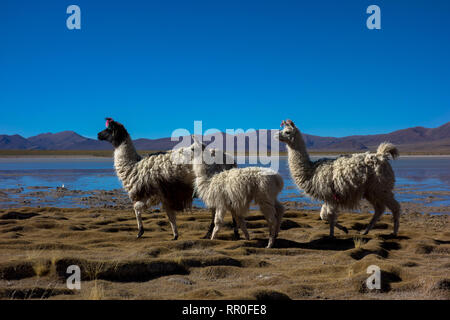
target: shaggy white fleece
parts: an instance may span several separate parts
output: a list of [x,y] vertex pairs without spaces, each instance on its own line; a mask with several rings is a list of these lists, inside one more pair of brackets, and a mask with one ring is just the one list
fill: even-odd
[[210,208],[216,208],[215,225],[211,238],[214,239],[217,233],[223,224],[224,216],[229,209],[243,232],[246,238],[249,239],[249,235],[245,223],[245,216],[248,214],[250,205],[253,200],[259,205],[261,211],[267,220],[269,228],[269,242],[267,247],[272,247],[275,239],[278,234],[282,217],[284,213],[284,207],[276,198],[283,188],[283,178],[276,172],[267,168],[256,167],[236,168],[218,173],[210,174],[209,165],[200,159],[203,152],[201,152],[194,161],[193,168],[196,177],[195,182],[196,192],[206,205]]
[[[170,222],[176,240],[178,236],[175,211],[179,211],[191,206],[194,188],[193,189],[194,175],[192,171],[193,146],[156,154],[143,158],[137,153],[129,134],[123,125],[110,118],[106,118],[106,129],[98,133],[98,139],[102,141],[109,141],[114,147],[114,167],[119,178],[133,203],[139,230],[137,237],[141,237],[144,232],[141,215],[146,206],[162,203]],[[213,149],[215,155],[220,161],[209,168],[213,172],[222,171],[236,166],[233,158],[221,151]],[[214,209],[211,210],[214,218]],[[236,227],[234,232],[238,235]]]
[[314,162],[310,160],[303,138],[299,130],[290,119],[283,122],[284,128],[280,131],[278,136],[279,140],[287,144],[290,173],[297,186],[314,199],[321,200],[325,202],[321,210],[321,218],[330,221],[330,235],[334,236],[334,229],[339,209],[352,209],[357,208],[361,199],[365,197],[373,206],[376,212],[364,233],[366,235],[387,207],[392,211],[394,223],[394,235],[397,234],[399,226],[400,206],[394,197],[393,190],[395,182],[395,176],[389,161],[389,157],[398,158],[398,149],[390,143],[380,143],[376,153],[361,153],[343,156],[333,159],[321,159]]
[[[140,234],[142,235],[143,226],[141,217],[143,210],[150,206],[161,204],[167,215],[172,228],[174,239],[178,239],[178,234],[175,211],[180,211],[191,207],[194,189],[193,188],[195,176],[192,169],[192,163],[180,161],[180,159],[192,158],[193,154],[193,146],[169,151],[166,153],[150,156],[141,159],[138,155],[129,137],[127,141],[115,149],[114,156],[114,164],[117,174],[134,205]],[[234,160],[229,158],[231,156],[219,150],[213,150],[224,158],[222,163],[216,164],[209,167],[210,172],[216,172],[235,167]],[[214,218],[214,207],[211,206]]]

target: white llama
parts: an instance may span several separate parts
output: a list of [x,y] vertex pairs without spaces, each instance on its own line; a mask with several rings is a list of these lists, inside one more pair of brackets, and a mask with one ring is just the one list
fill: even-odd
[[[370,231],[387,207],[391,210],[394,224],[393,235],[396,236],[399,228],[400,206],[394,197],[393,190],[395,182],[395,176],[389,161],[389,155],[394,159],[399,155],[397,148],[388,142],[380,144],[376,153],[361,153],[338,157],[337,159],[321,159],[314,162],[310,160],[303,138],[300,131],[290,119],[282,122],[284,128],[279,131],[278,139],[287,144],[289,166],[292,177],[298,187],[311,197],[325,202],[321,210],[321,218],[330,221],[330,236],[333,237],[339,209],[353,209],[358,207],[360,200],[365,197],[374,208],[375,212],[372,219],[364,232],[365,235]],[[339,228],[344,228],[338,225]]]

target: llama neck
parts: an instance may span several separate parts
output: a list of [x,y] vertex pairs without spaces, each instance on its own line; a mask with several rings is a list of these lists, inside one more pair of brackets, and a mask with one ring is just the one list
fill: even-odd
[[129,173],[130,167],[134,166],[137,162],[141,160],[141,158],[137,152],[132,142],[130,137],[129,137],[114,150],[114,165],[117,173],[119,177],[122,181],[126,178],[127,173]]
[[294,144],[287,144],[288,150],[288,161],[291,174],[294,180],[298,184],[302,184],[311,178],[313,172],[312,168],[312,164],[310,160],[309,156],[307,152],[305,143],[300,132],[298,132]]
[[210,180],[210,178],[207,173],[206,166],[204,163],[198,164],[194,163],[193,166],[193,170],[196,177],[196,184],[197,188],[208,187]]
[[207,188],[209,187],[210,179],[206,176],[197,176],[196,179],[196,184],[197,188]]

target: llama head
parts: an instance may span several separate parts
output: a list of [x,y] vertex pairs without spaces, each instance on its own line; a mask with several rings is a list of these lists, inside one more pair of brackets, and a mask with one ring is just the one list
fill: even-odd
[[188,147],[183,150],[184,156],[184,157],[188,162],[185,163],[194,164],[200,164],[202,163],[203,151],[204,151],[206,147],[203,143],[202,141],[198,140],[198,138],[194,135],[191,136],[193,142],[190,147]]
[[200,165],[204,167],[208,175],[209,176],[222,171],[237,167],[234,157],[220,149],[211,147],[209,147],[196,137],[196,136],[192,136],[194,142],[188,149],[190,156],[189,158],[193,161],[189,163]]
[[293,122],[294,121],[287,119],[289,120],[283,120],[281,124],[282,128],[275,137],[280,141],[289,144],[294,143],[297,135],[299,134],[299,130],[298,129]]
[[200,142],[196,136],[192,135],[193,143],[190,147],[189,150],[190,154],[192,158],[192,168],[195,176],[198,177],[204,176],[206,171],[205,168],[206,167],[204,162],[203,161],[203,153],[206,148],[206,147],[201,141]]
[[190,147],[190,149],[193,158],[198,158],[202,156],[203,152],[206,148],[206,145],[201,141],[194,135],[192,135],[193,143]]
[[117,147],[121,145],[129,136],[129,135],[127,131],[123,125],[118,122],[115,121],[111,118],[106,118],[106,129],[98,133],[98,140],[103,141],[107,141],[111,143],[114,147]]

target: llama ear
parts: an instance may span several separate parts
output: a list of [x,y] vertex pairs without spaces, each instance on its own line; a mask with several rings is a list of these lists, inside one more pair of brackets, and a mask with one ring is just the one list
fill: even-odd
[[198,145],[202,144],[201,143],[195,135],[191,135],[192,139],[193,139],[193,143]]
[[194,142],[194,145],[198,145],[202,147],[202,151],[203,150],[207,147],[194,135],[191,136]]
[[285,124],[291,126],[291,127],[295,127],[295,125],[292,120],[289,119],[285,121]]
[[105,117],[106,123],[105,124],[106,128],[108,128],[110,124],[110,123],[114,121],[112,118],[107,117],[106,119]]

